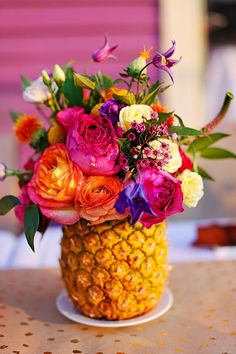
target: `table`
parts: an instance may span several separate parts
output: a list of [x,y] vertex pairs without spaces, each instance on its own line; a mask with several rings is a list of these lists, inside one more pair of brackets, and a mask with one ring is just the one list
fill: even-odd
[[163,317],[142,325],[117,329],[95,328],[74,323],[60,315],[55,306],[55,300],[57,295],[63,287],[58,269],[13,269],[0,271],[0,353],[7,354],[71,354],[75,353],[92,354],[173,354],[177,353],[196,354],[236,354],[236,261],[217,261],[219,262],[179,263],[173,266],[170,277],[169,286],[174,294],[174,305]]

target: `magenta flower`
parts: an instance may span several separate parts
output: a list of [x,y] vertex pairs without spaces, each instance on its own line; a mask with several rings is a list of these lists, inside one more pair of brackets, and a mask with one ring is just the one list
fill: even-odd
[[56,118],[58,122],[64,129],[67,134],[70,128],[70,127],[74,125],[74,122],[78,120],[80,115],[84,113],[84,108],[82,107],[69,107],[58,112],[56,116]]
[[81,114],[78,120],[75,120],[69,131],[66,144],[72,161],[79,166],[83,173],[90,175],[97,175],[102,176],[115,174],[120,171],[121,167],[119,163],[119,145],[117,139],[117,134],[111,122],[108,118],[98,116],[91,114]]
[[181,188],[181,182],[168,173],[151,167],[140,170],[140,179],[146,199],[149,204],[151,209],[155,216],[150,215],[150,213],[144,212],[139,220],[144,226],[148,228],[154,224],[161,222],[167,218],[167,217],[179,212],[183,212],[183,194]]
[[20,196],[18,198],[21,203],[21,204],[16,206],[14,210],[15,212],[15,214],[19,221],[23,226],[24,223],[24,215],[26,208],[30,205],[31,201],[29,196],[28,193],[27,189],[27,185],[23,185]]
[[109,46],[107,35],[105,33],[105,42],[103,47],[93,52],[92,57],[92,59],[96,62],[101,62],[107,59],[107,58],[111,58],[115,59],[115,58],[112,54],[114,50],[119,46],[117,45],[116,45],[112,47]]
[[153,57],[152,62],[154,65],[156,67],[161,70],[165,71],[170,77],[172,81],[173,82],[174,82],[173,77],[171,70],[172,66],[176,65],[181,59],[182,58],[176,59],[170,59],[170,58],[174,53],[176,45],[176,41],[172,41],[172,45],[166,52],[162,53],[158,53]]

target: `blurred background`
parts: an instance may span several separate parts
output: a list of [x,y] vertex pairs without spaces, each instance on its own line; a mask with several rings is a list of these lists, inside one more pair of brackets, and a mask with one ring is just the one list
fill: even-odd
[[[20,74],[35,80],[44,68],[52,70],[55,63],[62,65],[73,59],[75,70],[83,71],[83,66],[90,58],[92,52],[102,46],[104,41],[104,33],[108,34],[111,45],[120,45],[115,53],[117,61],[109,60],[102,64],[91,64],[89,71],[101,70],[114,76],[132,60],[138,56],[144,45],[159,51],[169,48],[173,39],[177,42],[175,58],[182,56],[182,62],[174,68],[175,85],[163,94],[162,102],[183,117],[186,124],[199,129],[210,120],[219,111],[226,91],[232,91],[236,96],[236,1],[232,0],[120,0],[116,2],[105,0],[9,0],[0,2],[0,157],[0,161],[4,161],[8,167],[21,167],[25,160],[25,153],[15,140],[9,115],[10,110],[28,113],[35,113],[33,106],[23,101],[21,91]],[[201,165],[218,181],[205,183],[205,196],[197,207],[175,217],[179,220],[187,219],[222,218],[235,217],[236,205],[236,165],[232,159],[222,161],[204,161]],[[236,151],[235,137],[236,127],[236,100],[232,105],[226,118],[218,128],[233,135],[218,145]],[[19,195],[15,177],[7,179],[0,184],[0,197],[6,194]],[[0,227],[17,233],[20,229],[13,213],[8,216],[0,218]],[[153,77],[158,74],[154,71],[150,72]],[[164,80],[170,80],[165,75]]]

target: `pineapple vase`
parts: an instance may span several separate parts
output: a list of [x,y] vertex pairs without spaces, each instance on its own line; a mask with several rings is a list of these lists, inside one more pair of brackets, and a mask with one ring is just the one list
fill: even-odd
[[166,227],[165,223],[154,225],[148,229],[138,223],[132,226],[128,221],[120,221],[109,221],[99,225],[87,226],[86,222],[80,221],[73,225],[63,227],[62,249],[60,263],[62,274],[68,294],[77,309],[86,316],[99,319],[116,320],[122,320],[132,318],[144,314],[156,306],[165,288],[168,275],[167,254],[168,248],[166,236]]

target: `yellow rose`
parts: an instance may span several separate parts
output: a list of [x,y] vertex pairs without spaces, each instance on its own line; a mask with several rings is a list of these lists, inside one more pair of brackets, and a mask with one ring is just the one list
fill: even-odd
[[181,166],[182,164],[182,160],[181,156],[179,152],[178,144],[175,143],[168,139],[164,138],[160,138],[159,140],[155,140],[149,143],[149,144],[152,148],[156,150],[160,149],[161,145],[161,143],[164,143],[169,145],[169,149],[168,151],[171,156],[171,158],[168,163],[163,166],[163,170],[169,172],[169,173],[173,173],[177,171]]
[[181,188],[183,193],[184,199],[184,204],[189,207],[196,207],[197,204],[204,194],[203,187],[203,183],[202,178],[198,173],[190,171],[191,170],[186,169],[185,171],[176,178],[182,181]]
[[135,120],[138,124],[143,122],[143,116],[147,117],[146,118],[146,119],[150,119],[152,109],[150,106],[141,104],[136,104],[138,105],[125,106],[127,107],[122,108],[119,115],[119,119],[120,127],[125,131],[129,130],[131,127],[131,122]]

